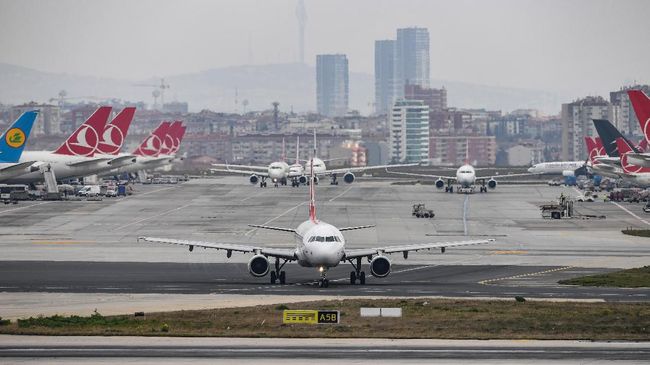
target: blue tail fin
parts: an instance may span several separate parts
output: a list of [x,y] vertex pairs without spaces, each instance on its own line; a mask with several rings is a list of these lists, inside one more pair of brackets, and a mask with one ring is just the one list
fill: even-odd
[[24,113],[5,131],[0,138],[0,163],[14,163],[19,162],[19,160],[38,113],[37,111],[29,111]]

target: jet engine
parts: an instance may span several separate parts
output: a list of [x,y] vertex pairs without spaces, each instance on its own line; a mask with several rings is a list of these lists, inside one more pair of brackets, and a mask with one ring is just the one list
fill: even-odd
[[309,179],[305,176],[303,175],[299,177],[298,180],[300,184],[306,184],[308,180]]
[[250,274],[256,277],[262,277],[266,275],[269,271],[270,265],[268,260],[265,256],[261,255],[256,255],[251,258],[248,264],[248,269]]
[[346,183],[350,184],[350,183],[354,182],[355,178],[355,176],[352,172],[348,172],[344,174],[343,179]]
[[254,174],[249,177],[249,182],[254,185],[258,183],[259,179],[260,178],[256,175]]
[[487,186],[491,189],[495,189],[497,185],[497,181],[493,179],[491,179],[487,182]]
[[439,179],[435,181],[435,185],[438,189],[442,189],[445,185],[445,182],[441,179]]
[[381,278],[386,277],[390,272],[391,264],[389,260],[384,256],[378,256],[373,258],[370,264],[371,274],[376,277]]

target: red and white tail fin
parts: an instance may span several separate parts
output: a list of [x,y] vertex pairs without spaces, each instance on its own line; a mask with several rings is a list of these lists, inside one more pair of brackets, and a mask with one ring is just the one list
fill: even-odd
[[598,148],[597,148],[595,140],[591,137],[589,136],[585,136],[584,138],[586,145],[588,153],[588,158],[589,162],[593,165],[599,164],[599,162],[595,159],[598,155]]
[[639,143],[637,148],[638,148],[640,152],[650,152],[650,151],[648,151],[649,144],[648,140],[644,138]]
[[53,152],[56,154],[78,156],[85,156],[89,157],[95,154],[98,147],[101,135],[104,130],[112,109],[110,106],[100,107],[58,148]]
[[641,129],[644,135],[647,142],[650,142],[650,99],[643,91],[639,90],[629,90],[628,95],[632,104],[634,110],[639,121]]
[[181,125],[174,137],[174,147],[171,152],[171,154],[176,154],[176,153],[180,148],[181,143],[186,131],[186,126]]
[[117,155],[119,152],[127,136],[129,128],[134,117],[136,109],[135,107],[126,107],[111,121],[106,126],[100,138],[97,150],[100,153],[112,155]]
[[166,155],[171,155],[175,147],[176,141],[176,137],[180,131],[182,127],[182,123],[179,121],[173,121],[170,125],[163,137],[161,146],[159,154]]
[[315,195],[315,184],[313,162],[313,157],[309,160],[310,166],[310,172],[309,195],[309,219],[313,222],[317,222],[316,218]]
[[631,174],[646,173],[650,173],[650,168],[646,168],[636,165],[629,163],[628,158],[628,154],[633,151],[632,147],[622,138],[617,138],[616,141],[618,151],[621,157],[621,165],[625,173]]
[[171,124],[170,122],[164,121],[159,124],[143,142],[134,150],[133,154],[139,156],[149,156],[154,157],[159,156],[163,140]]

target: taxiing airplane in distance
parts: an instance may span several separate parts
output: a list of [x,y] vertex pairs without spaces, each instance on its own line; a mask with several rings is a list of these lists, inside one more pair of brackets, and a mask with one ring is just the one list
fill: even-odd
[[[385,255],[401,252],[406,259],[409,252],[428,249],[439,249],[444,253],[446,248],[482,244],[486,244],[495,240],[486,239],[451,242],[423,243],[419,244],[389,246],[363,249],[346,249],[346,241],[343,232],[374,227],[373,225],[339,228],[317,219],[316,215],[315,194],[316,184],[309,184],[309,217],[295,229],[260,225],[249,225],[252,227],[289,233],[294,235],[298,241],[297,246],[293,249],[283,249],[244,245],[236,243],[220,242],[207,242],[149,237],[139,237],[138,241],[153,243],[162,243],[186,246],[191,251],[196,247],[225,250],[229,258],[233,251],[253,254],[248,264],[248,269],[251,275],[258,277],[266,276],[270,272],[270,281],[273,285],[278,281],[282,284],[286,284],[286,273],[282,269],[287,262],[296,261],[300,266],[317,268],[320,273],[319,287],[328,287],[327,273],[330,268],[338,266],[341,262],[349,262],[355,270],[350,272],[350,284],[360,283],[365,284],[366,278],[365,273],[362,269],[362,259],[367,258],[370,263],[370,273],[374,276],[380,278],[386,277],[391,272],[391,262]],[[271,265],[268,257],[275,258],[274,270],[270,271]],[[312,166],[310,177],[312,181],[315,177]],[[313,159],[308,165],[313,165]]]

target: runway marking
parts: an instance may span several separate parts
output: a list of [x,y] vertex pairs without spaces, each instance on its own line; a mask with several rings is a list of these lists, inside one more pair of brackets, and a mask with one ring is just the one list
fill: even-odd
[[265,191],[259,191],[258,193],[250,195],[240,200],[241,202],[246,201],[250,199],[258,196],[262,194]]
[[18,210],[41,205],[46,204],[52,203],[55,201],[45,201],[47,202],[43,202],[26,206],[24,206],[16,208],[0,211],[0,215],[4,213]]
[[175,186],[169,187],[153,190],[145,193],[132,195],[132,197],[135,197],[142,196],[150,194],[161,191],[177,188],[178,186],[179,185]]
[[529,251],[519,250],[501,250],[499,251],[493,251],[489,254],[496,255],[521,255],[529,253],[527,252]]
[[[303,202],[293,207],[288,209],[279,215],[261,224],[262,225],[267,225],[272,222],[284,216],[285,215],[301,206],[306,204],[308,202]],[[260,228],[253,228],[245,233],[246,236],[259,229]]]
[[466,195],[465,198],[463,205],[463,217],[464,235],[466,236],[468,235],[467,222],[467,206],[469,198],[469,195]]
[[561,271],[573,268],[573,266],[567,266],[563,267],[552,269],[536,272],[516,275],[505,277],[490,279],[479,281],[478,284],[487,285],[491,284],[495,282],[514,279],[534,276]]
[[635,218],[641,222],[647,225],[650,225],[650,222],[647,221],[643,219],[631,211],[624,207],[618,203],[613,201],[610,202],[612,203]]
[[96,241],[77,241],[73,240],[49,241],[42,241],[34,240],[30,243],[34,244],[43,245],[56,245],[75,244],[96,243]]
[[330,199],[329,202],[331,202],[342,196],[348,192],[349,190],[353,188],[353,186],[348,187],[345,191],[344,191],[336,196]]
[[180,207],[174,208],[158,214],[156,215],[141,219],[125,225],[116,228],[117,230],[121,229],[137,224],[141,223],[145,221],[165,215],[175,211],[183,209],[191,205],[192,204],[187,204]]

